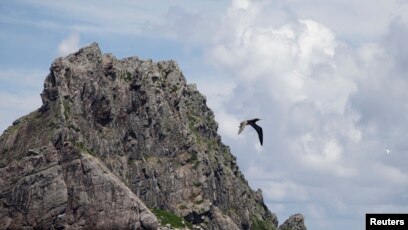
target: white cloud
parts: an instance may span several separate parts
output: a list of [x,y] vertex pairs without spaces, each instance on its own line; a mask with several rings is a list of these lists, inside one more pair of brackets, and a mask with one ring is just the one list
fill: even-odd
[[72,32],[67,38],[63,39],[59,45],[58,46],[58,50],[57,52],[58,56],[65,56],[71,53],[75,52],[80,48],[79,45],[80,36],[78,32]]
[[[342,165],[342,157],[344,154],[343,149],[340,145],[335,139],[321,140],[315,140],[322,137],[315,137],[308,133],[300,138],[300,142],[296,143],[296,145],[300,145],[300,149],[298,151],[302,153],[301,158],[304,165],[311,168],[311,170],[316,170],[320,171],[324,173],[328,172],[333,174],[339,177],[347,177],[356,176],[357,172],[356,168],[348,168]],[[322,141],[322,143],[318,142]]]
[[238,128],[241,121],[233,115],[225,112],[223,111],[218,111],[217,115],[218,119],[223,121],[225,122],[219,123],[220,132],[221,132],[228,137],[231,138],[242,141],[244,140],[244,134],[240,135],[236,135],[238,134]]
[[349,41],[357,44],[366,42],[379,37],[386,32],[389,21],[396,17],[402,17],[407,18],[407,4],[405,5],[398,0],[376,0],[378,1],[362,0],[357,2],[350,0],[335,0],[322,4],[322,2],[318,0],[289,0],[282,3],[284,7],[288,7],[292,13],[302,18],[310,18],[333,29],[338,34]]
[[250,5],[250,1],[248,0],[232,0],[231,4],[233,8],[242,9],[247,9]]
[[[281,209],[288,213],[303,210],[314,226],[324,226],[329,223],[318,215],[325,212],[328,220],[349,213],[359,215],[374,207],[390,201],[388,197],[401,197],[400,193],[408,188],[405,183],[408,169],[400,162],[408,160],[406,156],[398,155],[397,159],[390,159],[382,153],[384,148],[399,148],[400,152],[408,153],[408,147],[404,141],[408,136],[404,131],[408,126],[408,117],[401,114],[408,114],[407,100],[408,82],[404,76],[407,69],[403,63],[407,56],[407,50],[399,47],[408,36],[404,21],[382,21],[380,30],[369,30],[366,34],[383,33],[388,29],[382,25],[392,23],[382,41],[378,37],[369,42],[354,47],[334,34],[339,28],[332,29],[315,20],[298,18],[294,14],[277,24],[266,22],[270,16],[267,12],[274,7],[265,1],[249,1],[243,7],[233,1],[205,57],[234,82],[234,90],[215,109],[216,117],[220,124],[236,122],[250,115],[263,118],[264,138],[263,154],[254,154],[259,151],[254,138],[252,142],[247,138],[238,144],[233,131],[223,128],[219,130],[236,155],[241,166],[246,169],[250,182],[263,189],[273,211],[273,205],[290,200],[299,204]],[[368,191],[374,186],[382,187],[384,180],[389,187],[368,192],[366,198],[358,194],[362,189]],[[367,205],[357,213],[352,210],[355,204]],[[361,226],[356,217],[346,216],[354,223]],[[339,183],[348,187],[339,192]],[[395,202],[394,207],[401,205]]]
[[264,183],[263,188],[263,194],[266,199],[270,201],[287,202],[303,202],[307,201],[311,198],[310,197],[308,193],[304,188],[303,185],[301,185],[294,183],[290,181],[268,181]]
[[401,184],[407,186],[408,184],[408,174],[401,171],[403,170],[400,169],[395,167],[389,166],[377,162],[374,164],[376,171],[377,169],[380,173],[379,172],[379,177],[384,179],[382,180],[387,181],[392,183],[389,184]]

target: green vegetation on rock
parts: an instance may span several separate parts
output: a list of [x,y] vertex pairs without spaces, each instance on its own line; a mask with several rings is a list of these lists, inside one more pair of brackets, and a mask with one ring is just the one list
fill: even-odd
[[177,228],[186,228],[184,227],[192,228],[192,224],[183,218],[172,213],[168,211],[159,209],[152,209],[152,211],[156,216],[161,224],[161,225],[165,225],[170,224],[172,227]]
[[275,230],[274,226],[272,226],[270,222],[266,221],[260,219],[255,216],[252,216],[251,219],[252,225],[251,229],[254,230]]

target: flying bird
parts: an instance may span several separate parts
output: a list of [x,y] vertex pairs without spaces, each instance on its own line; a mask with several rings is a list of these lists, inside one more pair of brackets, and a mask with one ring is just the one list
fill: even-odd
[[239,127],[239,131],[238,134],[240,134],[244,129],[247,125],[251,125],[256,131],[258,134],[258,135],[261,145],[263,144],[263,132],[261,127],[255,123],[261,119],[255,118],[255,119],[247,120],[241,122]]
[[391,152],[391,150],[387,149],[385,149],[385,153],[388,154],[392,153]]

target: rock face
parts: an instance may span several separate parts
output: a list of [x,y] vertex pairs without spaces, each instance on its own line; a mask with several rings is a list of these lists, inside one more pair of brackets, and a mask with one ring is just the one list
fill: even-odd
[[251,189],[237,166],[235,158],[221,141],[213,113],[206,105],[206,99],[196,89],[194,85],[188,85],[177,64],[172,61],[155,62],[141,60],[135,57],[119,60],[110,54],[102,54],[97,44],[93,43],[73,54],[55,60],[45,81],[42,96],[43,104],[40,109],[16,121],[0,138],[0,229],[31,229],[35,228],[54,229],[158,229],[158,219],[149,211],[153,208],[167,210],[183,217],[192,224],[199,225],[206,229],[276,229],[278,224],[277,217],[266,208],[261,195]]
[[300,214],[295,214],[291,216],[280,226],[279,225],[279,230],[307,230],[307,229],[304,223],[304,216]]

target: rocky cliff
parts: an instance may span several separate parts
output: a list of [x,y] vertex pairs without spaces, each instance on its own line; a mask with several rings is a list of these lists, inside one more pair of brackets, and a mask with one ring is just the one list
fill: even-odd
[[237,166],[235,158],[221,141],[213,113],[206,105],[206,100],[193,85],[188,84],[176,63],[172,61],[154,62],[133,57],[119,60],[110,54],[102,54],[97,44],[93,43],[73,54],[55,60],[45,81],[41,108],[18,120],[0,136],[0,229],[156,229],[163,224],[158,213],[163,211],[185,218],[181,221],[197,228],[212,229],[276,229],[278,224],[277,217],[267,209],[260,194],[252,190]]

